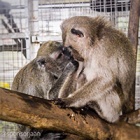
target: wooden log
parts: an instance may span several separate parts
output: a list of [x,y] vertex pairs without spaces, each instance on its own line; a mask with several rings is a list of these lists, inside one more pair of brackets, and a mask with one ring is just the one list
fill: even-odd
[[35,97],[25,94],[5,89],[1,88],[0,89],[0,119],[2,120],[19,123],[22,124],[41,129],[43,129],[55,131],[61,131],[81,136],[86,139],[93,139],[98,140],[96,139],[103,140],[107,139],[120,140],[129,140],[127,139],[135,140],[139,140],[140,138],[140,128],[133,125],[130,125],[124,122],[119,122],[115,124],[110,124],[102,120],[96,115],[92,112],[88,111],[88,115],[86,111],[85,113],[84,111],[85,115],[80,114],[79,111],[75,112],[71,109],[63,109],[54,104],[54,101],[50,101],[40,98]]

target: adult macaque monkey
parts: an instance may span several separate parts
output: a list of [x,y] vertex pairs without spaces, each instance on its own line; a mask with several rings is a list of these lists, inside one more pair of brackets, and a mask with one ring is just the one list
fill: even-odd
[[[49,91],[55,83],[59,78],[63,71],[63,76],[61,76],[61,80],[66,77],[68,73],[71,73],[71,71],[75,71],[75,67],[70,61],[70,54],[64,55],[63,50],[62,44],[58,42],[54,41],[48,41],[43,44],[38,51],[36,58],[29,63],[20,70],[15,77],[12,86],[12,90],[18,91],[24,93],[35,96],[47,99],[54,99],[58,98],[58,91],[56,94],[53,92],[49,92]],[[47,140],[51,140],[55,139],[56,140],[63,139],[64,136],[65,138],[65,134],[61,133],[48,133],[47,131],[39,130],[21,125],[18,125],[19,129],[17,131],[24,132],[29,135],[19,135],[17,136],[17,140],[29,140],[36,139],[43,140],[43,139]],[[30,134],[34,133],[38,133],[38,135],[40,131],[41,136],[30,136]],[[61,85],[61,83],[60,82],[57,86]],[[49,94],[49,96],[48,97],[48,92]]]
[[[87,104],[91,108],[95,110],[101,118],[107,121],[112,123],[118,121],[119,116],[122,112],[122,108],[129,102],[129,96],[130,90],[134,81],[135,73],[135,54],[133,50],[132,46],[126,36],[121,32],[112,27],[109,23],[102,18],[98,17],[94,18],[85,16],[77,16],[65,20],[62,24],[61,28],[62,30],[62,35],[64,46],[71,48],[74,58],[83,64],[82,68],[76,77],[76,79],[67,78],[64,84],[63,88],[59,96],[61,99],[57,102],[66,107],[73,107],[77,108],[86,106]],[[67,98],[65,96],[67,89],[71,86],[68,84],[72,80],[77,82],[77,85],[80,81],[81,76],[84,77],[85,82],[71,94]]]

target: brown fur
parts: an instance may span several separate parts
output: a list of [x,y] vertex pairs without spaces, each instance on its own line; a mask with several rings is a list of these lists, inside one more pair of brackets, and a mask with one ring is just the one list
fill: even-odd
[[[121,32],[112,27],[107,21],[100,17],[95,18],[83,16],[73,17],[68,19],[63,22],[61,27],[62,31],[62,35],[64,46],[72,48],[74,57],[77,61],[82,61],[83,64],[81,72],[76,76],[78,77],[76,83],[77,84],[81,81],[79,77],[83,75],[85,80],[84,84],[78,88],[71,95],[66,98],[63,98],[62,100],[66,107],[82,107],[86,105],[90,106],[93,109],[98,113],[100,117],[110,122],[115,122],[119,119],[119,115],[122,113],[122,109],[125,104],[129,101],[129,96],[130,90],[134,81],[135,73],[135,56],[132,45],[130,43],[127,37]],[[67,83],[67,87],[63,87],[64,91],[71,86]],[[70,81],[73,80],[70,78],[66,78]],[[68,80],[64,82],[69,83]],[[63,95],[67,93],[61,93]]]
[[[55,94],[51,93],[48,95],[49,90],[51,89],[56,82],[58,78],[59,78],[63,71],[66,66],[70,61],[62,52],[63,51],[62,44],[58,42],[54,41],[48,41],[43,44],[38,51],[36,58],[29,63],[20,70],[15,77],[12,86],[12,90],[18,91],[24,93],[35,96],[47,99],[53,99],[58,98],[58,94],[57,93]],[[37,132],[41,134],[43,131],[44,130],[39,130],[21,125],[18,125],[19,128],[18,131],[21,132],[28,134],[32,134]],[[61,137],[61,133],[47,133],[45,138],[43,138],[47,140],[52,139],[59,138],[60,135]],[[31,137],[19,135],[18,137],[17,135],[17,139],[24,140],[28,140],[35,139],[32,137],[31,139]],[[40,136],[34,138],[37,139],[41,139]]]
[[[48,41],[43,44],[38,51],[37,56],[37,57],[21,69],[17,74],[14,79],[12,86],[12,90],[14,90],[28,94],[44,98],[49,99],[47,96],[47,93],[51,88],[56,81],[58,77],[62,74],[62,72],[69,61],[68,58],[65,57],[62,52],[62,44],[58,42],[54,41]],[[60,54],[62,55],[60,56],[62,57],[58,58]]]

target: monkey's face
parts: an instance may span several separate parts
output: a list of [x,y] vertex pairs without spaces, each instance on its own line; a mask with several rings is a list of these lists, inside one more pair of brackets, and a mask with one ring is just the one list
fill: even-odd
[[68,63],[69,61],[70,63],[69,57],[63,54],[63,48],[61,43],[54,41],[50,41],[42,45],[38,52],[38,54],[36,58],[36,62],[39,70],[40,69],[43,72],[48,72],[52,74],[57,77],[59,77],[62,73],[65,67]]
[[86,58],[89,54],[91,47],[91,41],[90,32],[91,34],[90,28],[91,24],[90,23],[90,19],[85,17],[74,17],[64,21],[61,26],[62,31],[62,35],[63,41],[65,47],[71,47],[74,58],[78,60],[78,61],[82,61],[86,59]]

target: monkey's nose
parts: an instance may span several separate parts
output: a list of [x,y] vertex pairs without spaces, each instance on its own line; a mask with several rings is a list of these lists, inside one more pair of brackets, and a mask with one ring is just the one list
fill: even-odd
[[69,47],[64,47],[62,53],[63,51],[63,54],[70,58],[72,56],[71,53],[71,49],[70,51]]

